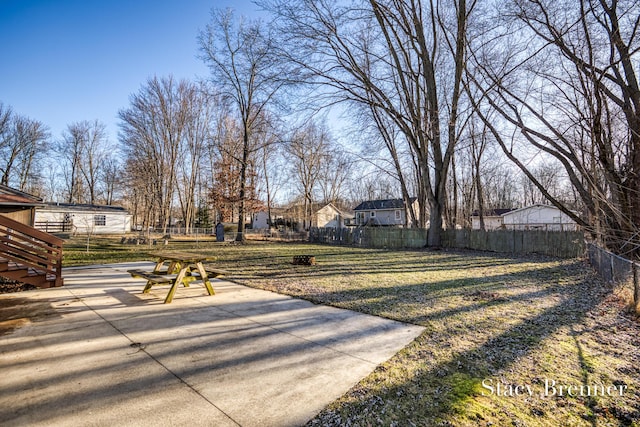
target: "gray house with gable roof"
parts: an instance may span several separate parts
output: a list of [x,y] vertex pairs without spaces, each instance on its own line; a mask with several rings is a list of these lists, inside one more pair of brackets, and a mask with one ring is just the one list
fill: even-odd
[[[365,201],[361,203],[354,209],[356,226],[392,226],[401,227],[411,225],[407,218],[407,214],[403,199],[385,199],[383,200],[375,200]],[[411,198],[410,202],[413,206],[414,211],[418,214],[419,210],[418,204],[416,198]]]

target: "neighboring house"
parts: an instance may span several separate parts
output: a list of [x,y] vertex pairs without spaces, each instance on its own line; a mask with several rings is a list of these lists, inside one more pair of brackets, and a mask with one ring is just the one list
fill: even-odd
[[[261,210],[253,214],[252,223],[252,229],[257,230],[267,230],[270,228],[269,223],[269,215],[267,210]],[[271,208],[271,215],[272,227],[276,227],[277,223],[283,221],[284,216],[284,209],[283,208]]]
[[252,229],[257,230],[268,229],[270,228],[269,223],[269,217],[267,211],[260,211],[253,214]]
[[[493,209],[483,212],[483,219],[486,231],[492,230],[501,229],[503,225],[503,219],[502,215],[509,212],[515,209]],[[480,223],[480,214],[477,210],[472,213],[472,229],[477,230],[481,230]]]
[[[344,228],[347,221],[354,216],[340,210],[330,203],[319,208],[314,204],[311,209],[316,209],[312,215],[311,226],[316,227]],[[276,227],[289,224],[302,231],[303,216],[303,208],[299,205],[294,205],[288,208],[271,208],[272,219],[272,226]],[[252,227],[255,230],[269,229],[268,211],[264,210],[253,214]]]
[[345,222],[350,221],[348,220],[354,216],[343,212],[336,208],[333,204],[329,203],[316,211],[312,220],[312,227],[325,228],[345,228]]
[[35,219],[35,212],[37,207],[44,206],[42,199],[9,187],[4,185],[0,185],[0,214],[26,225],[33,226]]
[[[538,204],[518,209],[498,209],[490,211],[483,216],[486,230],[506,229],[515,230],[537,230],[560,231],[573,231],[577,230],[577,224],[567,215],[554,206]],[[472,229],[480,229],[480,225],[478,212],[472,213]]]
[[[365,201],[361,203],[354,209],[355,215],[356,225],[361,226],[367,225],[374,226],[406,226],[411,224],[407,219],[406,212],[403,199],[387,199],[385,200],[377,200]],[[419,208],[416,198],[411,198],[410,202],[413,206],[416,215],[419,215]]]
[[89,233],[94,234],[119,234],[131,232],[131,216],[123,207],[98,205],[78,204],[50,203],[42,208],[36,210],[36,216],[35,227],[44,231],[57,232]]
[[538,230],[561,231],[574,231],[578,228],[576,222],[555,206],[547,205],[537,204],[508,212],[502,215],[504,228],[515,230]]

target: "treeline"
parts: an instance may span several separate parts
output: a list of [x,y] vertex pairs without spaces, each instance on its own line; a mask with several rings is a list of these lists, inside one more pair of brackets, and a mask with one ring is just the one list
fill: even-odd
[[[235,16],[231,10],[213,10],[209,25],[198,34],[201,58],[210,68],[210,76],[203,82],[177,81],[171,77],[151,77],[120,112],[119,145],[112,147],[104,140],[104,127],[97,121],[71,124],[61,140],[53,141],[41,123],[34,135],[37,154],[53,150],[61,161],[56,169],[63,179],[54,180],[27,152],[2,166],[3,182],[73,201],[113,202],[115,196],[126,203],[141,224],[165,226],[178,217],[187,226],[215,220],[236,220],[242,233],[247,214],[286,201],[300,203],[309,217],[313,202],[346,201],[391,197],[418,198],[419,210],[406,203],[407,215],[429,230],[429,245],[440,245],[442,229],[467,225],[472,212],[544,202],[556,205],[608,248],[638,256],[640,213],[640,90],[638,78],[640,3],[629,0],[490,1],[452,0],[432,3],[400,0],[347,2],[299,0],[287,1],[258,1],[274,20],[268,23]],[[10,152],[20,121],[35,124],[3,107],[2,150]]]

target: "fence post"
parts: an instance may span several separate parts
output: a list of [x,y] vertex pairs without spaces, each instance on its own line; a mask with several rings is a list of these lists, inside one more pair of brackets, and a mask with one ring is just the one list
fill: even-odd
[[614,259],[612,255],[612,254],[609,253],[608,256],[610,272],[611,282],[613,285],[616,281],[615,278]]
[[634,311],[637,312],[640,308],[640,286],[638,274],[638,264],[634,262],[632,264],[633,279],[634,285]]

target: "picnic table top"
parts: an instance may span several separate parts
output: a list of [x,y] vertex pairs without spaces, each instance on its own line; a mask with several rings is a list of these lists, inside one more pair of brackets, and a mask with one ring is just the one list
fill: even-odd
[[177,261],[185,263],[197,263],[202,262],[215,259],[210,255],[195,254],[186,252],[160,252],[151,254],[160,261]]

